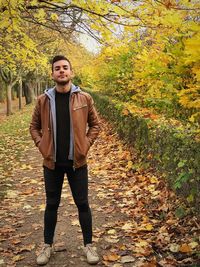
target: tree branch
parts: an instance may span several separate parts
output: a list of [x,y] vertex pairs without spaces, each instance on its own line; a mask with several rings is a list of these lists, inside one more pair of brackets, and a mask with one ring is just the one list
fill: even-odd
[[168,8],[166,5],[166,4],[159,0],[156,0],[154,1],[164,6],[168,9],[173,9],[177,10],[190,11],[200,10],[200,8],[196,7],[198,8],[184,8],[171,5],[170,4]]

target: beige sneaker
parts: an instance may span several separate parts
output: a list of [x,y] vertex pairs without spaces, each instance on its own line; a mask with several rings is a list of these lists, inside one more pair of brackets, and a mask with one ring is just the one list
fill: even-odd
[[40,253],[37,258],[37,260],[36,260],[38,265],[43,265],[47,264],[53,252],[53,247],[52,247],[48,244],[44,244],[44,245]]
[[87,262],[90,264],[97,264],[99,261],[99,257],[96,251],[96,248],[93,247],[92,244],[87,244],[84,248],[83,246],[83,250],[85,255],[87,259]]

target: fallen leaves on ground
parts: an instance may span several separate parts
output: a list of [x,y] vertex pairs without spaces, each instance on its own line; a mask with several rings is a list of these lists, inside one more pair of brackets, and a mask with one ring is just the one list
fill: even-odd
[[[96,202],[91,201],[92,208],[96,213],[96,221],[100,215],[104,217],[104,222],[99,227],[95,227],[93,232],[94,240],[102,253],[102,265],[111,267],[132,266],[138,267],[171,266],[187,266],[198,263],[200,246],[199,233],[199,219],[187,210],[186,216],[179,218],[176,214],[176,209],[182,205],[182,201],[167,186],[163,179],[158,176],[153,168],[148,170],[135,167],[138,160],[132,150],[121,142],[117,135],[104,120],[104,128],[95,144],[91,148],[88,159],[89,171],[89,184],[90,190]],[[0,251],[1,255],[0,264],[7,264],[7,266],[16,266],[20,262],[26,261],[26,253],[33,254],[37,253],[35,233],[42,230],[42,225],[36,221],[33,221],[36,213],[43,213],[45,208],[41,170],[37,169],[39,165],[38,153],[29,153],[36,150],[28,137],[28,119],[21,116],[22,125],[20,123],[21,133],[18,126],[12,121],[4,125],[0,133],[1,140],[0,145],[1,158],[0,162],[4,165],[1,169],[1,184],[5,185],[7,193],[2,200],[0,211],[1,226],[0,233]],[[70,220],[71,226],[79,231],[78,239],[82,239],[79,224],[77,213],[65,211],[57,220],[63,224],[62,218]],[[74,205],[71,195],[64,188],[62,196],[69,206]],[[30,225],[30,231],[22,232],[21,230],[28,220]],[[61,241],[57,246],[57,251],[65,251],[65,245]],[[16,129],[13,136],[14,128],[9,135],[8,130],[11,126]],[[64,236],[66,232],[60,232],[60,237]],[[28,157],[23,156],[28,150]],[[6,134],[5,139],[2,135]]]
[[[112,222],[112,216],[117,213],[121,214],[120,218],[109,225],[109,223],[103,225],[105,231],[102,237],[108,243],[109,251],[106,251],[103,257],[103,264],[106,266],[116,266],[109,263],[114,260],[120,267],[123,257],[131,258],[134,262],[134,266],[159,266],[176,266],[184,262],[197,263],[200,261],[198,252],[200,248],[199,231],[199,219],[187,209],[188,214],[182,218],[176,217],[176,209],[183,205],[181,198],[177,197],[173,191],[169,189],[167,185],[162,178],[157,175],[154,169],[135,169],[135,164],[138,160],[130,148],[122,143],[106,122],[104,130],[101,134],[101,138],[97,141],[97,146],[92,148],[92,153],[89,159],[89,163],[92,167],[90,171],[93,177],[98,176],[99,184],[96,184],[91,188],[97,192],[96,197],[105,204],[100,209]],[[112,212],[106,212],[109,208]]]

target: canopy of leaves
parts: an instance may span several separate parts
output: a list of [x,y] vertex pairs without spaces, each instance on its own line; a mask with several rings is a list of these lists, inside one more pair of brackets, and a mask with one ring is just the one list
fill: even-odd
[[[140,20],[140,25],[136,27],[124,26],[122,33],[117,32],[117,38],[112,34],[107,41],[109,45],[106,44],[100,55],[97,56],[95,62],[95,69],[90,70],[94,73],[90,80],[91,85],[93,77],[93,84],[108,94],[114,95],[124,100],[136,102],[141,105],[154,108],[159,111],[171,116],[178,116],[182,118],[188,117],[192,121],[198,121],[200,105],[199,99],[200,59],[200,29],[198,13],[200,9],[200,3],[197,1],[169,1],[142,1],[131,7],[132,11]],[[124,1],[120,1],[117,5],[121,5]],[[85,83],[89,82],[86,78]]]

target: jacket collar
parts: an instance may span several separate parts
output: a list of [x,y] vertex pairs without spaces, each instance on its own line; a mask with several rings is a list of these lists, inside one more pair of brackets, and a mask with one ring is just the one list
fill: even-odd
[[[55,87],[51,88],[45,90],[45,94],[51,99],[55,99],[55,90],[56,92],[55,88],[57,87],[53,86]],[[81,90],[77,85],[76,87],[73,83],[71,86],[71,88],[70,95],[77,92],[81,92]]]

